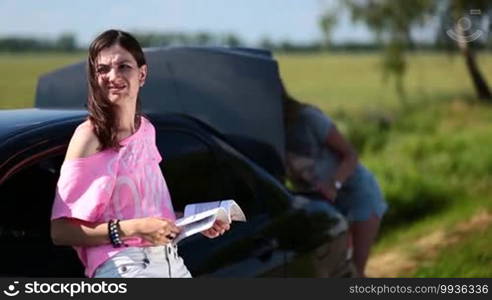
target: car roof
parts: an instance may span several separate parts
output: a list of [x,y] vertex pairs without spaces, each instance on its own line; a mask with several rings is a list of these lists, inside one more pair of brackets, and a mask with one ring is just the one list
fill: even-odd
[[[260,145],[269,145],[264,149],[270,149],[281,163],[284,158],[284,134],[282,113],[281,86],[277,62],[272,57],[270,52],[263,49],[211,47],[170,47],[145,49],[149,72],[146,82],[140,93],[143,113],[176,113],[189,115],[207,124],[225,136],[240,137]],[[41,76],[37,87],[35,105],[40,108],[59,109],[83,109],[87,98],[86,62],[80,62]],[[255,149],[251,147],[242,149],[247,154]]]
[[0,141],[3,141],[9,137],[36,127],[40,127],[53,122],[71,119],[80,118],[87,115],[87,111],[81,110],[57,109],[49,109],[30,108],[26,109],[14,109],[0,110]]

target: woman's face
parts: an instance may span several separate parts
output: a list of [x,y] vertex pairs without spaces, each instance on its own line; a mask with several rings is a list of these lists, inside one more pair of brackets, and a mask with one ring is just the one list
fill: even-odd
[[140,86],[142,86],[145,80],[147,72],[147,66],[145,65],[138,67],[137,63],[133,56],[126,50],[117,44],[101,50],[96,60],[96,64],[95,68],[96,72],[95,76],[102,91],[112,103],[120,105],[127,102],[134,103],[137,98]]

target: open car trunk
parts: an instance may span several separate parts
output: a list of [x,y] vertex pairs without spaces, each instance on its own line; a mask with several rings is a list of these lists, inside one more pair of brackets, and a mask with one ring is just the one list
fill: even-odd
[[[144,112],[161,113],[171,112],[185,114],[196,118],[212,127],[220,133],[234,146],[277,178],[283,177],[284,137],[280,80],[277,63],[268,51],[240,48],[217,48],[172,47],[145,49],[149,72],[145,85],[141,91],[142,108]],[[42,76],[39,80],[36,93],[35,106],[39,108],[64,108],[71,109],[84,108],[87,101],[86,62],[80,62]]]

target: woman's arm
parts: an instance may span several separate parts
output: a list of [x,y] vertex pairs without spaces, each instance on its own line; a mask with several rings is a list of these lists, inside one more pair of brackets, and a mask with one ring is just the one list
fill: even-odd
[[326,141],[326,145],[333,150],[339,154],[340,160],[340,164],[334,176],[333,180],[338,180],[342,182],[345,182],[355,169],[358,163],[358,157],[356,152],[352,145],[346,140],[336,127],[334,127],[327,136]]
[[97,152],[100,145],[99,141],[93,130],[91,123],[87,120],[78,126],[75,131],[69,143],[65,158],[66,160],[73,159],[81,158],[89,156]]
[[339,155],[340,162],[339,166],[332,177],[328,179],[328,182],[319,182],[318,187],[319,191],[329,199],[333,200],[335,199],[337,190],[335,184],[337,181],[343,184],[354,171],[358,163],[358,157],[356,152],[352,145],[346,140],[336,127],[333,127],[327,135],[325,145]]
[[[111,243],[108,236],[108,223],[93,223],[71,218],[59,218],[51,221],[51,237],[55,245],[84,246],[97,246]],[[168,243],[181,231],[171,220],[150,217],[137,219],[123,220],[119,222],[120,231],[120,235],[123,240],[133,237],[140,237],[154,245],[160,245]]]

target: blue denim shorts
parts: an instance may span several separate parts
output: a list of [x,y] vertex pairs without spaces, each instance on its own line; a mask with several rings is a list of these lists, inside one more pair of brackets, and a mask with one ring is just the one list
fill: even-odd
[[373,174],[367,172],[362,179],[355,183],[354,186],[346,189],[341,189],[337,197],[334,206],[350,221],[367,221],[371,216],[375,215],[381,218],[387,210],[388,206],[385,200],[381,190]]
[[298,193],[300,195],[308,199],[322,202],[339,212],[350,222],[364,221],[368,220],[371,216],[375,215],[381,218],[388,209],[388,205],[384,199],[382,192],[376,180],[372,174],[368,172],[363,177],[352,184],[352,186],[343,188],[340,190],[334,203],[332,203],[327,200],[320,194],[316,192]]
[[98,267],[94,274],[94,278],[191,278],[191,275],[184,263],[182,258],[178,255],[177,246],[173,244],[149,247],[128,247],[111,257]]

